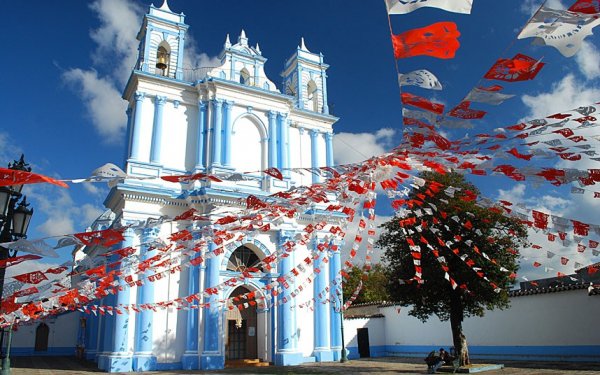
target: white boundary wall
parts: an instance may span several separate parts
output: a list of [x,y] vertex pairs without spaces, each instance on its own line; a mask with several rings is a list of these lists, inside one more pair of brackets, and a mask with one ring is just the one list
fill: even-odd
[[[600,361],[600,323],[598,318],[600,311],[600,296],[588,296],[587,290],[582,289],[515,297],[511,298],[511,309],[488,311],[484,317],[470,317],[462,325],[469,344],[471,358],[578,361]],[[357,323],[369,327],[370,344],[372,348],[381,344],[371,337],[385,337],[385,355],[416,357],[425,356],[431,350],[443,347],[447,349],[453,345],[449,321],[442,322],[435,316],[424,323],[409,315],[410,307],[402,307],[398,313],[398,307],[390,306],[379,308],[385,318],[377,318],[349,320],[345,321],[346,340],[350,353],[357,352],[356,331]],[[375,325],[372,333],[370,323],[374,321],[383,321],[383,332]],[[382,352],[381,348],[374,348],[371,355]]]

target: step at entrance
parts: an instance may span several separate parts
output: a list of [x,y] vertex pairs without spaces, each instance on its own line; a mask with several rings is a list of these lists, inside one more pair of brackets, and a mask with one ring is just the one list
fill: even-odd
[[226,369],[227,368],[231,368],[250,367],[264,367],[269,366],[269,362],[263,362],[262,363],[260,359],[239,359],[237,360],[227,360],[225,364]]

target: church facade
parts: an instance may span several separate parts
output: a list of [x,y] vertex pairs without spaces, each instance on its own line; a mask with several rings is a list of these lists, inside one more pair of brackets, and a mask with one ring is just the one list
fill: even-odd
[[[139,35],[139,57],[122,96],[129,103],[125,171],[130,175],[149,179],[127,179],[112,189],[104,203],[116,221],[124,224],[176,216],[192,208],[213,222],[224,216],[228,210],[244,208],[249,194],[260,198],[298,186],[319,182],[322,177],[311,173],[291,173],[289,168],[316,168],[333,165],[333,125],[338,119],[328,113],[326,68],[323,55],[310,52],[302,41],[284,65],[281,90],[264,72],[265,59],[257,43],[253,47],[243,30],[234,44],[227,35],[220,57],[221,66],[192,70],[183,68],[187,27],[183,15],[172,11],[165,2],[161,7],[151,6],[144,18]],[[331,304],[319,303],[311,309],[299,307],[340,276],[341,264],[339,250],[324,252],[308,267],[320,267],[312,289],[293,296],[294,284],[277,297],[265,292],[264,286],[292,270],[295,264],[313,255],[325,233],[317,233],[310,244],[300,246],[270,269],[262,269],[239,285],[232,285],[195,303],[212,303],[208,308],[146,310],[129,314],[86,315],[84,342],[86,358],[97,361],[99,368],[109,372],[179,369],[221,369],[228,360],[255,359],[280,365],[291,365],[309,361],[330,361],[339,359],[341,346],[340,317]],[[227,245],[221,255],[154,281],[124,289],[101,300],[102,305],[149,304],[195,294],[232,278],[276,252],[279,247],[302,231],[305,225],[315,220],[316,210],[270,223],[270,230],[251,233],[240,241]],[[202,231],[202,223],[177,221],[165,223],[140,232],[127,230],[121,247],[134,246],[141,260],[154,256],[157,250],[147,245],[186,228]],[[218,182],[207,180],[173,184],[156,177],[196,173],[230,176]],[[256,297],[257,305],[243,310],[229,309],[218,302],[252,291]],[[270,168],[281,170],[284,178],[279,179],[261,172]],[[208,251],[216,250],[217,244],[208,243]],[[278,302],[278,298],[287,298],[287,303]]]

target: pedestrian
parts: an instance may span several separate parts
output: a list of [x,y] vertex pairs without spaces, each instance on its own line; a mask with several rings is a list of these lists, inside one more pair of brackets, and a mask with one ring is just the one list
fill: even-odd
[[428,367],[428,373],[430,374],[434,374],[444,363],[443,356],[445,352],[445,351],[442,347],[439,352],[434,350],[430,352],[426,358],[425,357],[425,361]]

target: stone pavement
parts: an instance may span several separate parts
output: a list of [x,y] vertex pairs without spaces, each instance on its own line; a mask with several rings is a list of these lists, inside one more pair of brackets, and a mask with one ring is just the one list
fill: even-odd
[[[274,366],[258,368],[248,368],[228,369],[217,371],[178,371],[150,372],[146,374],[211,374],[215,375],[226,374],[333,374],[341,373],[346,374],[426,374],[426,367],[422,359],[388,357],[354,360],[343,364],[337,363],[314,363],[291,367],[282,367]],[[100,373],[94,363],[79,361],[71,357],[15,357],[13,361],[13,375],[67,375]],[[600,375],[600,363],[533,362],[525,362],[503,361],[505,368],[501,370],[489,371],[483,374],[490,375]],[[481,362],[490,363],[490,361],[474,361],[477,363]]]

